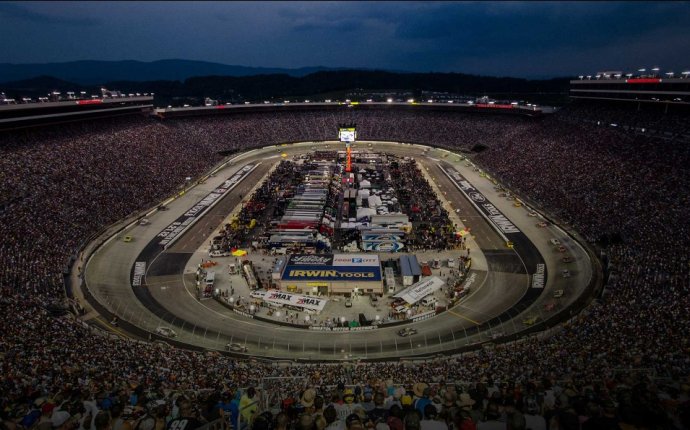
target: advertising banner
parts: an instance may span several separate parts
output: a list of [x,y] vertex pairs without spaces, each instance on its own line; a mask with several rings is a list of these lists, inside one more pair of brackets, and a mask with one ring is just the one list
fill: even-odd
[[400,242],[393,242],[383,241],[379,242],[369,241],[365,241],[367,242],[362,242],[363,250],[367,251],[380,252],[396,252],[400,251],[404,248],[404,244]]
[[485,196],[466,180],[454,169],[450,168],[446,169],[446,172],[449,177],[460,190],[495,227],[497,229],[504,234],[521,233],[521,231],[509,220],[492,204],[487,200]]
[[297,294],[276,290],[269,290],[263,297],[264,301],[275,304],[295,306],[316,311],[321,311],[329,300],[322,298]]
[[294,254],[290,256],[288,262],[288,266],[331,266],[333,263],[333,255],[327,254],[320,255],[304,254]]
[[287,281],[358,281],[381,281],[381,274],[380,267],[371,267],[343,266],[339,267],[333,266],[287,266],[283,274],[282,280]]
[[333,257],[333,266],[338,267],[346,266],[369,267],[380,267],[379,255],[357,254],[335,254]]

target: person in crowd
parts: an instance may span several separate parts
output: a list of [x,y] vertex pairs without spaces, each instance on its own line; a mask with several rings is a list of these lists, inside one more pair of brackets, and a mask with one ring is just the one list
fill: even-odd
[[438,412],[436,408],[433,404],[427,404],[424,409],[424,414],[423,418],[420,422],[420,430],[448,430],[448,425],[443,421],[439,419]]
[[168,430],[193,430],[202,426],[203,422],[199,420],[192,404],[190,400],[185,399],[180,402],[180,417],[171,420],[168,424]]

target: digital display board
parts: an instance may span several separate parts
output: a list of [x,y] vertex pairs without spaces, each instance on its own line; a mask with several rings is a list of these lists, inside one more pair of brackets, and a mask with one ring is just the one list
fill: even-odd
[[339,138],[341,142],[354,142],[356,138],[356,129],[354,128],[340,128],[339,131]]

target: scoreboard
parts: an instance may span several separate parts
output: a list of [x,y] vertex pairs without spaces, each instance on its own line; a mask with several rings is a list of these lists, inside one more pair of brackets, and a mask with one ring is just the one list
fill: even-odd
[[355,141],[356,137],[356,130],[354,127],[350,128],[341,128],[343,127],[339,128],[339,138],[341,142],[343,142],[350,143]]

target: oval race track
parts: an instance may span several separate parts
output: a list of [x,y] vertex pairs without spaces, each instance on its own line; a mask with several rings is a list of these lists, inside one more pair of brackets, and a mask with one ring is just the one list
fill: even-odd
[[[400,325],[355,332],[324,332],[281,326],[236,314],[213,300],[198,302],[185,286],[185,267],[195,251],[207,242],[211,233],[280,159],[278,151],[292,155],[307,152],[315,145],[338,145],[336,141],[319,144],[310,142],[251,151],[237,157],[214,176],[168,204],[169,211],[157,211],[149,217],[151,224],[144,226],[134,224],[105,242],[87,261],[84,278],[89,291],[107,313],[119,316],[121,329],[135,326],[151,332],[161,325],[174,327],[178,334],[176,340],[195,347],[220,350],[229,342],[246,344],[250,355],[277,358],[314,360],[373,359],[428,356],[456,351],[500,337],[507,341],[514,334],[529,328],[521,322],[527,316],[539,316],[539,321],[547,320],[576,300],[587,289],[596,274],[588,253],[558,227],[537,228],[534,224],[542,218],[527,217],[527,211],[498,196],[491,183],[447,151],[433,149],[424,155],[423,146],[376,142],[373,150],[414,157],[433,179],[433,184],[462,216],[464,224],[471,226],[474,238],[486,263],[474,265],[466,279],[474,284],[472,293],[457,306],[430,319],[413,323],[419,334],[404,338],[397,336]],[[171,246],[164,250],[157,235],[222,183],[246,165],[252,165],[253,169]],[[500,235],[460,190],[458,179],[464,179],[479,193],[515,227]],[[559,238],[575,261],[567,267],[574,276],[566,280],[560,276],[560,255],[547,242],[552,237]],[[559,289],[566,291],[555,311],[547,312],[544,306],[553,300],[553,292]],[[543,283],[532,280],[540,265],[545,269]],[[131,234],[136,239],[128,244],[117,238]],[[505,238],[513,242],[514,250],[506,247]],[[463,176],[453,178],[451,168]]]

